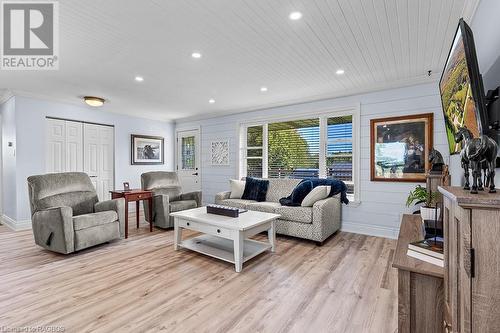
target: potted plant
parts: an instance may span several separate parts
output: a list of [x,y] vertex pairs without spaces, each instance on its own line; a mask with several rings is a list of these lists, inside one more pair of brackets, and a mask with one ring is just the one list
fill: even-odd
[[420,207],[420,214],[423,221],[430,220],[434,220],[439,219],[440,215],[440,209],[435,206],[436,201],[438,194],[437,192],[428,191],[426,188],[421,186],[422,185],[418,185],[414,190],[410,192],[406,202],[407,207],[409,207],[413,204],[417,205],[423,203],[425,204]]

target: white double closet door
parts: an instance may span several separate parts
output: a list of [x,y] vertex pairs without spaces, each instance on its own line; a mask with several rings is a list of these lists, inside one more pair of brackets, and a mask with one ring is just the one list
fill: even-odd
[[61,172],[84,172],[88,174],[95,188],[100,200],[108,200],[110,197],[109,191],[114,190],[114,128],[109,126],[93,124],[64,120],[47,118],[47,145],[46,170],[48,173]]

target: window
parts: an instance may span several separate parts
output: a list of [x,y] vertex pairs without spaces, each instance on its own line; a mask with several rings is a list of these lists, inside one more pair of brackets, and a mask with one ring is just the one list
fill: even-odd
[[355,190],[357,178],[356,173],[357,163],[355,158],[356,150],[356,141],[353,135],[356,131],[354,124],[360,118],[353,112],[349,113],[311,117],[274,122],[265,122],[249,125],[242,125],[241,139],[242,159],[241,176],[272,178],[306,178],[310,177],[333,178],[344,181],[348,187],[348,193],[352,199],[356,200],[358,195]]
[[327,119],[327,131],[326,154],[326,177],[338,179],[344,181],[348,187],[348,193],[354,194],[353,169],[352,115],[348,116],[334,117]]
[[263,126],[253,126],[247,128],[246,143],[246,175],[250,177],[256,177],[258,178],[263,176]]
[[195,139],[194,135],[189,137],[182,137],[182,142],[181,146],[182,152],[181,157],[182,155],[182,170],[194,170],[195,168]]
[[268,151],[268,172],[267,176],[270,178],[295,178],[318,177],[319,173],[319,159],[320,135],[319,118],[313,119],[273,123],[268,124],[268,141],[267,145]]

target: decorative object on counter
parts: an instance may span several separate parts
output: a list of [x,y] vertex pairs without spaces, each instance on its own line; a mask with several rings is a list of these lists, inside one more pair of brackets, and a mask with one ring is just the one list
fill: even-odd
[[207,205],[206,209],[208,214],[213,214],[231,217],[235,218],[239,217],[239,214],[248,211],[244,209],[240,209],[226,206],[211,204],[212,205]]
[[[483,186],[483,182],[481,178],[482,170],[485,175],[484,185],[489,188],[489,193],[495,193],[496,191],[494,182],[496,158],[498,151],[498,147],[495,141],[484,134],[479,138],[474,138],[471,131],[464,127],[460,127],[455,136],[455,140],[458,144],[463,141],[463,147],[460,154],[462,167],[464,169],[465,179],[464,189],[469,191],[473,194],[477,194],[479,190],[484,190]],[[470,187],[469,176],[469,169],[472,169],[472,187]]]
[[441,210],[436,207],[436,200],[438,196],[438,192],[429,191],[424,187],[418,184],[413,191],[411,191],[406,200],[406,206],[409,207],[413,204],[417,205],[422,203],[426,204],[420,208],[420,215],[422,218],[422,222],[431,221],[436,221],[441,214]]
[[228,166],[229,164],[229,140],[225,139],[227,140],[223,140],[213,141],[211,143],[211,165],[218,166]]
[[437,173],[441,173],[445,164],[444,165],[444,160],[442,154],[437,150],[433,148],[430,152],[429,155],[429,163],[431,164],[430,171],[431,173],[435,172]]
[[378,119],[371,119],[370,146],[371,161],[370,165],[371,181],[414,182],[425,182],[426,174],[430,168],[429,156],[429,152],[432,146],[433,130],[433,113],[421,114]]
[[164,137],[155,136],[139,135],[131,134],[131,165],[155,165],[164,164]]
[[123,183],[124,189],[124,191],[130,191],[130,187],[129,182],[125,182]]

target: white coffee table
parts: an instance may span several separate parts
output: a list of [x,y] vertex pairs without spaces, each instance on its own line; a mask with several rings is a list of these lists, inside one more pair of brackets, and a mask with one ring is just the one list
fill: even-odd
[[[177,250],[181,247],[194,251],[235,264],[235,268],[236,272],[241,272],[243,263],[260,254],[269,249],[274,252],[276,248],[275,233],[275,221],[281,215],[269,213],[253,211],[249,211],[242,213],[236,218],[229,217],[212,214],[208,214],[205,207],[192,209],[169,214],[174,217],[174,249]],[[266,230],[268,234],[269,243],[262,242],[248,239],[250,237]],[[190,229],[204,234],[202,235],[182,240],[182,229]]]

